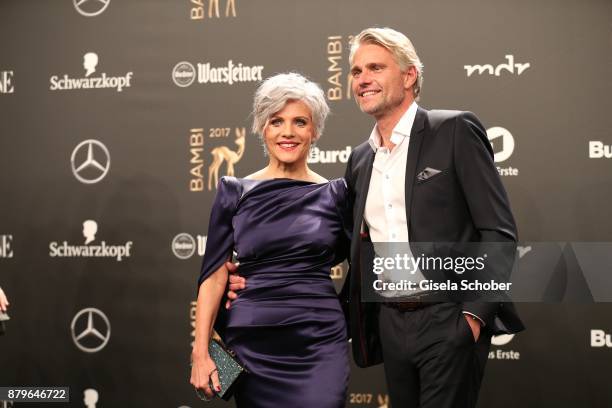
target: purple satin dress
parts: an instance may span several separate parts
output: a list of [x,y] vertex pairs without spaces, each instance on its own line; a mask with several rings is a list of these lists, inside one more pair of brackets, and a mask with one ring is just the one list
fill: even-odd
[[223,177],[219,184],[210,219],[206,249],[198,285],[225,262],[234,249],[240,262],[239,273],[247,279],[247,285],[228,311],[221,305],[214,327],[249,371],[237,385],[234,395],[239,407],[339,408],[345,406],[349,367],[347,335],[344,316],[330,276],[330,269],[346,257],[350,235],[347,212],[347,189],[343,178],[320,184],[288,179],[252,180]]

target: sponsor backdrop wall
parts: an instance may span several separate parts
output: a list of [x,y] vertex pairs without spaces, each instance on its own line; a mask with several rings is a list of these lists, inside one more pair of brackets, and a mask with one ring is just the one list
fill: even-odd
[[[250,132],[250,105],[258,82],[275,73],[298,70],[324,86],[332,111],[326,130],[310,160],[312,168],[328,178],[341,177],[351,148],[367,138],[374,121],[358,111],[349,92],[348,45],[351,36],[368,26],[391,26],[410,36],[426,67],[421,107],[473,110],[485,124],[517,220],[522,241],[612,241],[612,222],[606,211],[612,199],[612,118],[609,112],[612,3],[607,0],[571,1],[403,1],[127,0],[4,1],[0,2],[0,283],[12,301],[5,335],[0,338],[0,385],[70,386],[72,407],[194,407],[200,404],[188,382],[197,278],[206,240],[209,213],[218,177],[225,175],[245,176],[266,164],[258,138]],[[612,362],[611,305],[566,303],[517,305],[529,329],[520,335],[494,338],[479,407],[612,407],[608,376]],[[381,366],[365,370],[353,367],[346,407],[386,407],[388,400]],[[331,272],[339,287],[346,270],[340,265]],[[538,254],[522,244],[523,260]],[[217,401],[209,406],[229,406]]]

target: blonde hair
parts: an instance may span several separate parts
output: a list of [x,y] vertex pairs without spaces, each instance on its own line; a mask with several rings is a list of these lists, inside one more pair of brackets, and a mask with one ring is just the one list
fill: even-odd
[[417,54],[412,42],[402,33],[390,28],[367,28],[354,37],[351,43],[349,58],[350,63],[352,66],[355,53],[361,44],[373,44],[381,46],[388,50],[393,56],[403,72],[413,65],[417,72],[417,78],[413,86],[413,93],[416,99],[420,95],[423,82],[423,65]]

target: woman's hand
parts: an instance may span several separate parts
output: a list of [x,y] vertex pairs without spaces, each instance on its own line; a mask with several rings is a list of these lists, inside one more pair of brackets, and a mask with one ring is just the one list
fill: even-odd
[[9,304],[10,304],[5,294],[1,288],[0,289],[0,311],[2,312],[6,312]]
[[[220,392],[221,390],[217,368],[214,362],[207,353],[203,356],[194,351],[192,354],[192,367],[190,383],[194,386],[196,390],[202,390],[208,399],[212,399],[216,393]],[[211,381],[213,389],[210,386]]]

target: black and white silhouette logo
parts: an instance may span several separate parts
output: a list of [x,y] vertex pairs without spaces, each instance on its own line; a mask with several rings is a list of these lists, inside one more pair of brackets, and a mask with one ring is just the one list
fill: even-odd
[[65,74],[54,75],[50,77],[50,85],[49,89],[52,91],[74,91],[96,89],[112,89],[117,92],[121,92],[126,88],[130,88],[134,73],[130,71],[121,76],[117,75],[109,75],[105,72],[98,73],[96,76],[91,75],[96,72],[100,60],[98,54],[94,52],[88,52],[83,55],[83,60],[82,65],[85,71],[84,76],[72,76]]
[[82,351],[88,353],[94,353],[103,349],[107,344],[110,338],[111,332],[111,328],[110,323],[106,315],[98,309],[94,308],[85,308],[76,314],[71,323],[71,332],[72,338],[76,346]]
[[83,245],[73,245],[68,243],[68,241],[59,242],[55,241],[50,243],[49,248],[49,256],[53,258],[109,258],[120,262],[124,259],[130,257],[133,244],[133,241],[128,241],[121,245],[112,245],[103,240],[93,245],[91,243],[95,241],[98,230],[98,223],[93,220],[87,220],[83,222],[82,234],[85,240]]
[[93,139],[89,139],[79,143],[73,151],[71,157],[71,166],[73,174],[79,181],[85,184],[93,184],[102,180],[107,174],[110,168],[110,155],[108,150],[102,142]]
[[182,61],[175,65],[172,72],[172,78],[175,84],[180,87],[187,87],[193,83],[196,78],[196,71],[194,67],[191,63]]
[[76,10],[82,15],[88,17],[93,17],[98,15],[105,11],[109,4],[111,0],[73,0],[73,4]]
[[85,389],[83,392],[83,402],[86,408],[95,408],[99,398],[99,395],[97,390],[89,388],[90,389]]

